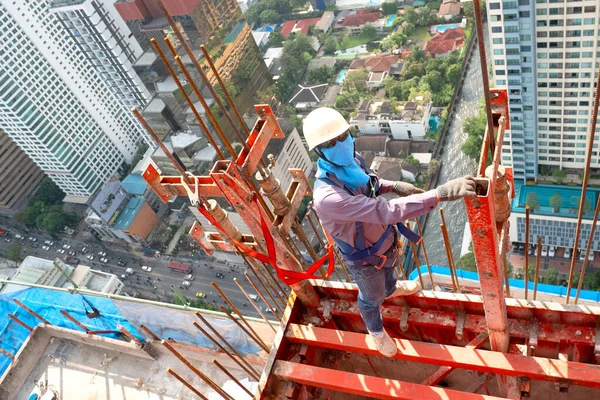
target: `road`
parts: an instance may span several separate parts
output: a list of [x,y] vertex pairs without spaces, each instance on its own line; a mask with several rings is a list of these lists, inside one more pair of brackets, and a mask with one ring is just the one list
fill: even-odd
[[[57,252],[65,243],[72,247],[66,251],[75,251],[80,264],[86,265],[98,270],[115,274],[120,277],[126,274],[126,279],[121,279],[125,285],[125,293],[132,295],[137,294],[142,297],[164,302],[172,302],[174,295],[170,285],[173,285],[190,300],[194,298],[197,292],[206,293],[206,301],[216,306],[222,305],[228,308],[227,304],[210,283],[215,282],[225,294],[244,315],[261,318],[234,282],[232,278],[237,278],[249,294],[257,294],[246,280],[243,273],[218,263],[213,263],[207,259],[193,261],[186,259],[178,259],[172,256],[156,258],[152,257],[136,257],[124,249],[103,247],[103,243],[96,242],[92,243],[77,239],[59,240],[54,240],[54,246],[48,250],[41,249],[45,241],[50,239],[38,234],[27,234],[37,239],[38,248],[32,248],[32,242],[27,239],[22,243],[22,256],[30,255],[51,260],[58,257],[65,261],[68,254],[61,254]],[[172,261],[191,266],[194,279],[189,288],[182,285],[186,274],[181,273],[170,270],[167,266]],[[5,254],[10,246],[17,240],[14,238],[15,230],[11,229],[11,243],[0,240],[0,253]],[[107,252],[108,263],[99,262],[98,251]],[[128,276],[124,271],[128,268],[132,268],[135,274]],[[149,272],[141,270],[142,265],[151,267],[153,271]],[[125,262],[126,266],[119,266],[116,261],[120,258]],[[221,279],[216,277],[217,272],[224,274],[225,278]],[[90,261],[85,257],[94,253],[94,260]],[[257,302],[264,310],[265,304],[261,300]],[[87,247],[86,255],[81,252],[82,247]]]

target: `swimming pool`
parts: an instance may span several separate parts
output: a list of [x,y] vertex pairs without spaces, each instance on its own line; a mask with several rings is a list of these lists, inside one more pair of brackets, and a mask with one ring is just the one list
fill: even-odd
[[335,83],[343,83],[348,72],[347,68],[339,72],[336,78]]
[[455,29],[461,26],[459,25],[461,24],[452,24],[448,25],[440,25],[437,27],[437,31],[441,33],[448,29]]
[[396,17],[396,15],[390,15],[387,20],[385,24],[385,27],[389,27],[392,26]]

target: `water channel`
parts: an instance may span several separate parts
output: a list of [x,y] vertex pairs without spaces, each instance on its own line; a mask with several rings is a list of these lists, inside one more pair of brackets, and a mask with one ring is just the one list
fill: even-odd
[[[454,115],[449,129],[441,158],[442,165],[438,185],[458,177],[475,174],[477,163],[463,154],[461,148],[468,135],[463,130],[463,123],[467,118],[476,114],[483,95],[482,79],[478,48],[475,46],[461,94],[457,102]],[[446,266],[448,262],[440,229],[441,220],[439,206],[427,218],[424,235],[424,241],[426,245],[430,263],[434,265]],[[444,210],[445,216],[455,261],[459,258],[467,218],[463,201],[440,203]],[[486,54],[490,60],[490,54],[489,43],[486,36]],[[419,257],[422,262],[423,257]]]

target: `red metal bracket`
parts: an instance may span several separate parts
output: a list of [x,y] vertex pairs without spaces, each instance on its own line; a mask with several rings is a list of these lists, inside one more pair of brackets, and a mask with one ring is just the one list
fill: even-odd
[[292,177],[292,181],[286,195],[287,199],[291,202],[290,211],[284,216],[276,216],[273,224],[283,232],[289,232],[292,225],[295,222],[296,214],[300,204],[305,196],[312,196],[312,190],[309,182],[303,171],[299,169],[290,168],[288,170]]

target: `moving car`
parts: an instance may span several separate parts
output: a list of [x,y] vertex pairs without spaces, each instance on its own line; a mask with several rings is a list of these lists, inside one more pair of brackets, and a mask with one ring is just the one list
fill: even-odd
[[87,251],[87,247],[83,247],[81,250],[83,254],[84,253]]
[[141,269],[147,272],[151,272],[152,270],[152,268],[148,266],[142,266]]
[[221,278],[219,279],[224,279],[225,277],[226,276],[222,273],[218,272],[216,273],[216,277]]
[[192,281],[196,278],[191,274],[188,274],[185,279],[191,281]]
[[197,292],[196,295],[197,298],[206,298],[206,293],[201,292]]
[[70,249],[71,246],[67,244],[65,244],[61,247],[63,247],[63,249]]
[[107,263],[108,261],[108,259],[106,258],[101,258],[100,261],[104,263]]
[[65,250],[61,249],[57,249],[57,252],[61,254],[64,254],[65,252]]
[[106,252],[104,252],[100,251],[99,253],[98,251],[98,255],[105,257],[107,255]]
[[86,257],[90,260],[94,260],[94,256],[93,255],[89,255]]
[[182,283],[183,286],[187,287],[191,286],[191,282],[186,280],[185,279]]
[[134,272],[135,271],[131,268],[127,268],[126,271],[127,274],[133,274]]
[[50,250],[50,247],[48,246],[42,246],[42,249],[45,250]]

